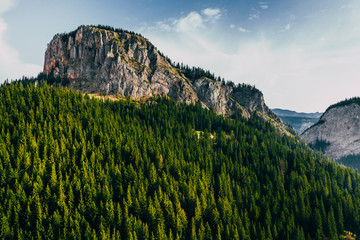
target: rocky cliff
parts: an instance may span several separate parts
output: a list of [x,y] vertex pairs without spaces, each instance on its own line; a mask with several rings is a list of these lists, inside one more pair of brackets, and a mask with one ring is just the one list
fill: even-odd
[[360,154],[360,105],[352,101],[346,101],[330,107],[328,109],[321,117],[318,123],[311,127],[302,134],[302,137],[307,143],[316,148],[321,148],[327,156],[331,157],[337,160],[344,156]]
[[49,45],[45,54],[44,73],[53,77],[68,80],[70,87],[84,92],[93,93],[101,92],[107,94],[114,94],[124,97],[131,97],[135,98],[148,97],[156,95],[166,95],[182,102],[195,103],[198,99],[190,85],[164,58],[160,56],[154,46],[143,38],[137,35],[124,32],[116,32],[93,27],[81,26],[76,31],[69,34],[59,34],[55,36]]
[[[168,96],[179,102],[192,103],[200,102],[204,107],[212,109],[219,114],[229,115],[239,111],[244,117],[248,117],[254,112],[268,117],[275,120],[279,124],[280,120],[265,104],[262,93],[254,87],[243,85],[224,84],[204,76],[194,79],[187,78],[181,69],[175,67],[165,58],[156,49],[148,40],[139,35],[121,30],[114,31],[106,28],[90,26],[82,26],[69,34],[58,34],[54,36],[45,53],[44,74],[52,78],[59,79],[64,82],[70,87],[83,92],[94,93],[102,93],[121,97],[144,98],[155,96]],[[284,125],[280,123],[279,127],[286,129]]]

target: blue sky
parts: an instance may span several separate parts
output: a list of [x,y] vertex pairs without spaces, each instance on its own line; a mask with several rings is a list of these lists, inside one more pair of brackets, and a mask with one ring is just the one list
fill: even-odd
[[329,105],[346,98],[360,95],[360,13],[360,0],[325,0],[309,1],[278,0],[266,1],[240,0],[236,1],[222,0],[199,1],[177,0],[168,1],[160,0],[145,0],[123,1],[105,0],[101,1],[91,0],[65,0],[59,1],[31,0],[0,0],[0,81],[38,74],[42,69],[44,53],[47,45],[56,33],[72,31],[80,25],[99,24],[122,28],[140,33],[156,45],[158,49],[175,61],[208,69],[218,75],[236,83],[246,83],[254,85],[264,93],[266,104],[272,108],[278,107],[307,112],[324,111]]

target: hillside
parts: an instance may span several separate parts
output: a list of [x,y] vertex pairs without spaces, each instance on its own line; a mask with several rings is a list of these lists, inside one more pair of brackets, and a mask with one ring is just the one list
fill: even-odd
[[360,98],[352,98],[333,105],[328,108],[317,123],[302,134],[302,136],[306,141],[309,144],[316,148],[320,149],[327,155],[337,160],[341,159],[343,157],[352,156],[360,154],[360,111]]
[[0,239],[7,239],[193,239],[336,239],[346,230],[360,235],[360,176],[349,169],[340,167],[292,138],[279,135],[272,125],[254,115],[248,119],[238,116],[226,118],[204,108],[199,104],[182,104],[166,98],[158,98],[135,102],[130,99],[117,101],[99,100],[72,90],[49,86],[38,78],[38,85],[29,84],[25,81],[1,86],[0,91],[0,206]]
[[262,92],[250,85],[242,84],[227,83],[209,72],[198,68],[191,68],[186,65],[173,63],[156,49],[154,45],[140,35],[119,29],[101,26],[81,26],[74,31],[67,34],[56,34],[49,44],[45,54],[44,67],[44,73],[46,77],[81,92],[111,95],[119,97],[130,97],[134,99],[147,98],[157,96],[164,96],[172,98],[177,102],[186,103],[199,103],[205,108],[211,109],[219,114],[227,116],[240,113],[244,117],[249,118],[252,114],[256,114],[268,120],[282,132],[288,135],[295,134],[293,129],[282,124],[279,118],[266,106]]
[[272,109],[273,112],[286,124],[288,124],[292,126],[298,134],[301,134],[307,129],[316,123],[317,123],[322,114],[323,113],[305,113],[288,110],[280,109],[276,108],[278,109]]

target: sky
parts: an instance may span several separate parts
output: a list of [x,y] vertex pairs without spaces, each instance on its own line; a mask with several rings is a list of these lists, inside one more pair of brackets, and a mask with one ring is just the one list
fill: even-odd
[[160,51],[175,61],[209,70],[216,75],[233,82],[254,85],[263,92],[266,104],[271,108],[281,108],[304,112],[323,112],[330,105],[342,100],[360,95],[360,0],[272,0],[266,1],[236,0],[135,0],[131,1],[115,0],[64,0],[60,1],[46,0],[0,0],[0,83],[7,79],[18,79],[24,76],[36,76],[42,69],[46,47],[56,33],[69,32],[76,29],[79,25],[102,24],[137,32],[149,39]]

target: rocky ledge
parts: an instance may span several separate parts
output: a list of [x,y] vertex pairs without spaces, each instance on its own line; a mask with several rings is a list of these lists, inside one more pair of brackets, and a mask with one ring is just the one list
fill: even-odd
[[249,117],[253,113],[275,120],[282,130],[288,133],[287,129],[293,133],[292,129],[283,125],[277,116],[266,106],[262,93],[254,87],[244,84],[240,85],[228,84],[203,76],[196,79],[191,79],[185,76],[184,71],[175,67],[146,39],[140,35],[121,30],[113,30],[100,27],[88,26],[81,26],[76,30],[66,34],[58,34],[54,36],[45,53],[44,74],[52,78],[65,82],[68,87],[88,93],[100,93],[122,97],[141,98],[146,98],[154,96],[167,96],[174,99],[178,102],[193,103],[200,103],[204,107],[212,109],[218,114],[229,115],[239,112],[245,117]]

